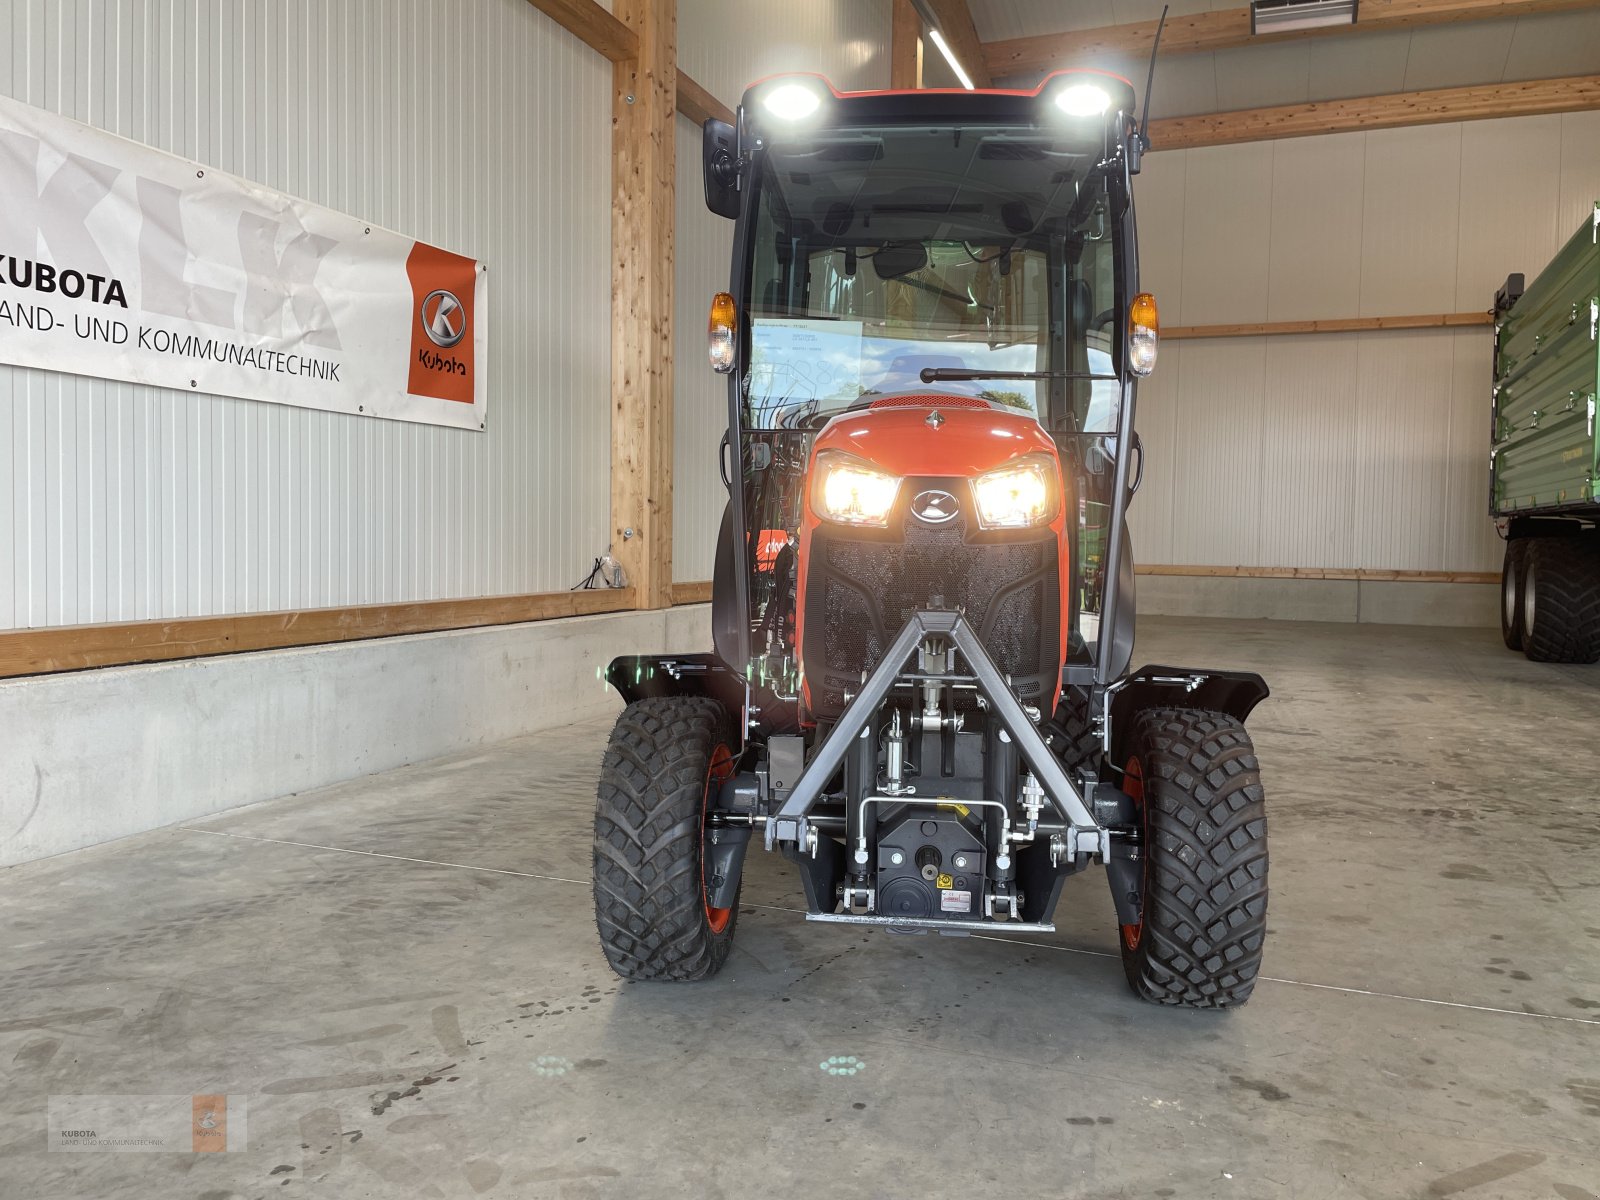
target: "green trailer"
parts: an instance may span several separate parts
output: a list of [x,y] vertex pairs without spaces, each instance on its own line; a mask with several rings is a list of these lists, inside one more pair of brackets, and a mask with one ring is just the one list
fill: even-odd
[[1600,662],[1600,450],[1596,413],[1600,382],[1600,212],[1599,204],[1542,273],[1525,288],[1522,275],[1511,275],[1496,296],[1492,396],[1491,513],[1506,544],[1502,578],[1501,624],[1506,644],[1538,662]]

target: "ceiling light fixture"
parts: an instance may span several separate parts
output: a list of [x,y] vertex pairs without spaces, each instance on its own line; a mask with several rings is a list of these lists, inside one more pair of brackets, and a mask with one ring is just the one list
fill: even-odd
[[962,66],[944,37],[940,22],[925,0],[910,0],[927,30],[929,38],[938,49],[965,90],[976,90],[973,80]]
[[1274,34],[1354,24],[1357,19],[1358,0],[1251,0],[1251,35]]

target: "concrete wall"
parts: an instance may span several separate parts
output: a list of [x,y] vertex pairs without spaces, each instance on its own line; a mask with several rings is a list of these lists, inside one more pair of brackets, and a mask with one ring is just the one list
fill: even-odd
[[0,767],[0,867],[21,862],[617,710],[621,702],[600,677],[605,665],[616,655],[709,649],[709,605],[655,612],[618,614],[0,681],[0,728],[5,731]]
[[1246,618],[1380,624],[1492,627],[1498,624],[1499,585],[1493,584],[1398,581],[1368,581],[1277,578],[1140,575],[1136,581],[1139,615]]

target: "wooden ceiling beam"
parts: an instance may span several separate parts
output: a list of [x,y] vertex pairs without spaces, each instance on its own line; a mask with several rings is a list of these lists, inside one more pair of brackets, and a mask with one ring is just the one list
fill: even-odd
[[1491,326],[1495,321],[1492,312],[1478,312],[1429,314],[1239,323],[1165,327],[1160,332],[1162,341],[1329,333],[1342,333]]
[[697,126],[703,126],[706,120],[715,119],[732,124],[735,114],[723,103],[679,68],[677,72],[676,105],[677,111],[687,117]]
[[[1361,0],[1356,24],[1255,35],[1250,32],[1249,6],[1168,17],[1159,49],[1162,56],[1216,51],[1249,45],[1265,45],[1316,37],[1344,36],[1594,8],[1593,0]],[[984,43],[982,48],[986,67],[994,77],[1033,74],[1107,58],[1148,57],[1158,23],[1153,20]]]
[[633,30],[594,0],[529,0],[530,3],[614,64],[636,58],[638,51],[638,39]]
[[1151,122],[1151,143],[1154,151],[1193,148],[1355,131],[1600,109],[1600,75],[1449,88],[1158,119]]
[[[593,0],[529,0],[530,3],[612,63],[629,63],[638,56],[638,39],[633,29]],[[707,90],[678,68],[676,75],[676,108],[698,126],[713,118],[732,123],[733,112]]]

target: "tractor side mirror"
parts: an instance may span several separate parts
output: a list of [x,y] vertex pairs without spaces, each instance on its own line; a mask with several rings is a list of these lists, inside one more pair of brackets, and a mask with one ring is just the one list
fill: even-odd
[[732,125],[716,119],[708,119],[703,125],[703,173],[706,204],[711,213],[730,219],[736,219],[739,213],[738,179],[736,133]]

